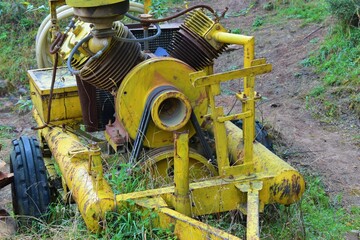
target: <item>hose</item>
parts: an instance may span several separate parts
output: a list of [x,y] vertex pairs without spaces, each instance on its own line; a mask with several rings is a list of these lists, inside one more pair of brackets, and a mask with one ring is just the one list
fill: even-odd
[[[77,75],[81,72],[79,70],[75,70],[72,68],[71,61],[73,57],[73,56],[80,46],[84,43],[88,41],[94,36],[91,35],[89,35],[79,41],[74,47],[70,53],[70,54],[67,60],[67,67],[70,72],[75,75]],[[97,55],[97,58],[102,52],[102,50],[101,50],[96,54],[93,56]],[[101,53],[98,56],[98,54],[100,51]],[[104,46],[107,47],[108,45]]]
[[160,36],[161,34],[161,29],[159,24],[156,23],[154,24],[157,30],[157,33],[154,35],[148,37],[140,38],[133,38],[135,39],[127,38],[122,38],[115,36],[113,36],[116,40],[124,42],[137,42],[150,41]]
[[[51,21],[49,21],[45,24],[44,24],[42,29],[38,29],[40,33],[36,43],[36,57],[38,68],[42,68],[52,66],[51,61],[48,60],[48,53],[49,45],[48,34],[50,29],[52,25]],[[73,10],[72,8],[61,11],[58,15],[59,20],[73,16]]]
[[163,22],[168,21],[183,15],[195,9],[200,8],[204,8],[208,10],[213,14],[216,16],[216,13],[214,9],[207,5],[205,5],[199,4],[201,5],[196,5],[188,8],[176,14],[175,15],[160,19],[141,19],[141,23],[149,23],[147,24]]
[[[52,26],[51,19],[51,15],[48,15],[42,22],[38,30],[36,38],[36,59],[38,68],[42,68],[49,67],[53,65],[49,58],[48,51],[50,45],[49,43],[48,34]],[[73,16],[73,8],[67,5],[64,5],[56,9],[57,15],[57,19],[60,20]],[[130,1],[130,7],[129,11],[132,12],[144,13],[144,8],[143,4]]]

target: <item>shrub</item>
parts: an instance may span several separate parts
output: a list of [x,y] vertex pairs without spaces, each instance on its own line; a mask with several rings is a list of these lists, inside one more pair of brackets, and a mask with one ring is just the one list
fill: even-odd
[[352,26],[359,27],[360,25],[359,18],[360,20],[360,0],[326,0],[329,6],[330,12],[336,17],[337,17],[340,22],[346,26]]

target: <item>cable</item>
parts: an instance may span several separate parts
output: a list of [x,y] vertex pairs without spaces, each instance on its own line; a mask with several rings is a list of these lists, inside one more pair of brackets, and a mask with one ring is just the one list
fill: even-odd
[[135,39],[127,38],[122,38],[115,36],[113,36],[116,40],[126,42],[135,42],[150,41],[160,36],[161,34],[161,29],[159,24],[156,23],[154,24],[157,30],[157,33],[155,35],[143,38],[137,38],[139,39],[133,38]]
[[[79,70],[75,70],[72,68],[71,61],[73,57],[73,56],[80,46],[84,43],[90,40],[93,36],[89,34],[89,35],[84,38],[77,43],[74,47],[70,53],[70,54],[67,60],[67,67],[72,74],[77,75],[81,72]],[[99,52],[102,51],[101,49]]]
[[213,14],[215,15],[215,10],[209,6],[207,5],[195,5],[176,14],[175,15],[160,19],[141,19],[141,23],[148,23],[148,24],[152,23],[156,23],[168,21],[183,15],[186,14],[186,13],[198,8],[204,8],[208,10]]

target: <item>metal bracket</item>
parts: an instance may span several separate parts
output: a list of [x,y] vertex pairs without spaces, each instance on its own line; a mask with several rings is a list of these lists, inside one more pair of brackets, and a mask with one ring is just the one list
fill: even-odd
[[248,183],[236,184],[236,188],[243,192],[247,193],[247,207],[246,211],[247,217],[247,226],[246,239],[249,240],[256,240],[260,239],[259,234],[260,236],[259,225],[259,192],[263,187],[263,183],[259,181],[253,181]]

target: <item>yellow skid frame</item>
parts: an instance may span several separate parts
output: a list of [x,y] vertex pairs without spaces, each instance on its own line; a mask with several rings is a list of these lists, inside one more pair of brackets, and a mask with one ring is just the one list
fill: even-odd
[[[218,172],[219,176],[202,182],[189,183],[189,161],[188,132],[176,133],[174,137],[174,163],[175,169],[174,186],[119,195],[115,196],[109,185],[103,177],[100,150],[96,145],[90,146],[84,146],[76,136],[64,128],[47,126],[39,130],[39,135],[43,141],[46,141],[62,173],[62,177],[78,206],[88,228],[92,231],[98,231],[105,216],[105,212],[114,210],[120,207],[127,206],[129,200],[133,200],[139,209],[147,208],[157,212],[159,216],[157,224],[162,227],[173,226],[175,234],[181,239],[238,239],[225,232],[195,220],[190,217],[239,209],[247,215],[247,239],[259,239],[259,233],[258,213],[263,210],[264,205],[275,202],[287,205],[299,200],[305,189],[305,182],[300,173],[279,158],[260,144],[255,142],[255,101],[259,95],[254,91],[255,75],[263,74],[271,71],[271,66],[263,59],[254,59],[254,38],[252,37],[211,30],[210,37],[221,43],[236,44],[242,45],[244,49],[244,68],[237,70],[213,75],[211,68],[190,74],[191,83],[196,87],[205,87],[209,101],[210,109],[209,117],[212,122],[212,126],[208,126],[213,132],[215,139]],[[225,116],[222,108],[216,106],[215,97],[220,94],[220,83],[239,78],[244,78],[244,90],[236,95],[242,103],[242,113]],[[228,121],[242,118],[244,133]],[[34,116],[39,126],[44,126],[43,120],[35,109]]]

